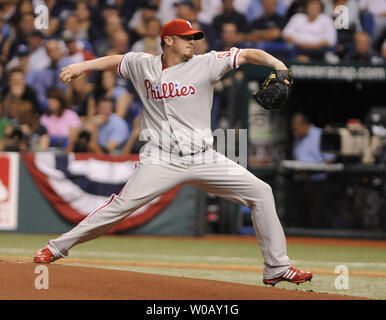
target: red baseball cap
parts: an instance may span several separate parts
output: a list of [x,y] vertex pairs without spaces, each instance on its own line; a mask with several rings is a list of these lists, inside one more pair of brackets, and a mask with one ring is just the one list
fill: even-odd
[[198,40],[202,39],[205,35],[203,31],[199,30],[193,30],[191,23],[189,21],[182,19],[176,19],[168,22],[164,24],[161,30],[160,36],[162,40],[165,36],[170,36],[174,35],[183,36],[193,35],[194,36],[194,40]]

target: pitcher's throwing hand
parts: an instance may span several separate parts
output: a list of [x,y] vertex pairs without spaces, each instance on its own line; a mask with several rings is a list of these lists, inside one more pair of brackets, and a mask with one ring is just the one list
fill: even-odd
[[74,79],[78,78],[82,73],[83,72],[82,68],[82,64],[78,63],[74,63],[76,64],[72,64],[61,69],[60,79],[63,83],[67,83]]

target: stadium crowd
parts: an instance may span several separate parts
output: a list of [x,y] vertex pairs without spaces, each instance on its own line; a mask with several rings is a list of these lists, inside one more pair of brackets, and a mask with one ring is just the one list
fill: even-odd
[[[206,38],[196,42],[195,53],[200,54],[213,50],[227,50],[232,47],[251,47],[266,50],[284,59],[306,62],[315,60],[340,61],[352,61],[375,64],[383,63],[386,56],[386,0],[156,0],[152,1],[133,0],[5,0],[0,2],[0,151],[43,151],[51,148],[71,152],[89,152],[122,153],[138,152],[141,144],[138,140],[140,129],[141,104],[131,83],[108,71],[85,74],[68,84],[61,83],[59,77],[61,68],[67,65],[107,55],[123,54],[129,51],[160,55],[161,51],[159,34],[163,23],[175,18],[189,19],[194,28],[205,31]],[[342,16],[339,5],[345,5],[348,10],[348,25],[338,29],[336,23]],[[36,21],[44,23],[44,12],[38,10],[43,6],[47,9],[48,15],[45,28],[36,29]]]

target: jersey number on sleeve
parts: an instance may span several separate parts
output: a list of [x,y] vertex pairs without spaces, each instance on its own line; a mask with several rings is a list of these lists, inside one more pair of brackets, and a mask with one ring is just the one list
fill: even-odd
[[231,56],[231,52],[227,51],[223,51],[225,52],[221,52],[217,54],[217,58],[224,58],[229,57]]

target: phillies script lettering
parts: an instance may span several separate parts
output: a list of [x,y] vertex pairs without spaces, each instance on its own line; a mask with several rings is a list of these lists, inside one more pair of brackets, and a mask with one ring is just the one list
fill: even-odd
[[159,84],[153,84],[147,79],[145,79],[144,83],[147,95],[147,99],[158,100],[191,95],[193,95],[197,92],[193,85],[186,85],[179,83],[181,82],[175,81],[163,82]]

